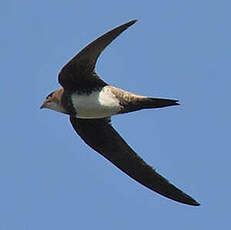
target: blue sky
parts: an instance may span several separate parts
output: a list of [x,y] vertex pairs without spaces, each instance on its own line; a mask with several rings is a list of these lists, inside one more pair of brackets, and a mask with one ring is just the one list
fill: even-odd
[[[197,0],[191,1],[176,0],[154,1],[71,1],[38,1],[2,1],[0,12],[1,37],[0,35],[1,82],[0,87],[1,111],[0,198],[0,230],[101,229],[188,229],[226,229],[230,225],[231,209],[230,160],[230,130],[231,126],[230,91],[231,30],[230,1]],[[201,207],[191,207],[177,203],[152,192],[128,177],[83,143],[73,130],[66,115],[46,110],[38,110],[46,95],[58,87],[57,75],[62,66],[74,55],[88,43],[110,29],[132,19],[138,19],[138,22],[126,31],[105,50],[98,62],[97,72],[105,81],[118,87],[140,94],[158,97],[175,98],[180,100],[181,106],[155,110],[142,111],[112,118],[114,126],[127,142],[150,164],[161,174],[201,203]]]

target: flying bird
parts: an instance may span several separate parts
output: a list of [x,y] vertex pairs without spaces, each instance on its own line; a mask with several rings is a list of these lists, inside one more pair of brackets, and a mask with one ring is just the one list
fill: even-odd
[[78,135],[83,139],[85,143],[98,152],[129,176],[146,187],[166,197],[179,202],[190,205],[199,206],[198,202],[188,195],[180,190],[159,174],[140,157],[122,138],[111,125],[111,116],[118,114],[131,112],[143,109],[158,108],[179,105],[177,100],[158,98],[152,98],[135,94],[110,85],[101,79],[95,71],[95,66],[98,58],[102,51],[118,36],[125,30],[136,22],[136,20],[132,20],[106,33],[92,42],[83,49],[64,66],[59,73],[58,80],[62,87],[49,94],[40,108],[46,108],[69,115],[71,124]]

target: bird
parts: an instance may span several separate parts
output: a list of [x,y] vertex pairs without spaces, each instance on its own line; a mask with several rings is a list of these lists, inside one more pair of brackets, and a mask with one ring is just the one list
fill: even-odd
[[102,52],[113,40],[138,20],[132,20],[115,28],[104,34],[89,44],[73,57],[60,71],[58,77],[58,81],[62,87],[50,93],[46,98],[40,108],[45,108],[67,114],[74,129],[84,142],[133,179],[151,190],[160,194],[168,198],[181,203],[194,206],[200,206],[198,202],[172,184],[149,165],[129,146],[113,127],[111,123],[111,117],[115,115],[132,112],[144,109],[160,108],[179,105],[178,100],[159,98],[154,98],[135,94],[108,84],[99,77],[95,70],[96,63],[98,58]]

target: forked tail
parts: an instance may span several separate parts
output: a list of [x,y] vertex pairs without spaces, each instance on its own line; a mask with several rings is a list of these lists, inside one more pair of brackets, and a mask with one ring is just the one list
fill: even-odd
[[148,98],[142,97],[144,98],[137,98],[134,100],[127,101],[127,102],[122,105],[123,107],[123,108],[120,113],[124,113],[131,112],[143,109],[160,108],[164,107],[171,106],[179,105],[178,100],[167,99],[159,98],[152,98],[146,97]]

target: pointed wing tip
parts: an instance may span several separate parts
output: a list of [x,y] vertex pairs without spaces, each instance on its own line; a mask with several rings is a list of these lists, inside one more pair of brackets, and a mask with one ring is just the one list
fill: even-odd
[[179,197],[179,194],[175,195],[177,194],[173,195],[173,194],[170,196],[164,194],[160,194],[166,196],[168,198],[180,203],[192,206],[200,206],[200,203],[195,200],[190,196],[186,194],[181,191],[180,190],[181,195]]
[[200,202],[199,204],[196,200],[192,205],[196,206],[200,206]]
[[200,206],[200,203],[195,200],[194,199],[190,197],[190,198],[191,199],[184,203],[186,204],[194,206]]
[[184,199],[183,200],[181,199],[176,201],[178,201],[188,205],[196,206],[200,206],[200,203],[195,200],[190,196],[186,194],[184,194]]
[[139,20],[136,19],[132,20],[126,23],[126,24],[128,27],[132,25],[138,21]]
[[173,185],[171,184],[167,184],[171,186],[167,191],[163,192],[161,190],[157,190],[151,189],[154,191],[160,194],[165,197],[180,203],[183,204],[193,206],[200,206],[200,203],[198,202],[190,196],[179,189]]

